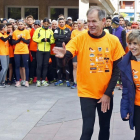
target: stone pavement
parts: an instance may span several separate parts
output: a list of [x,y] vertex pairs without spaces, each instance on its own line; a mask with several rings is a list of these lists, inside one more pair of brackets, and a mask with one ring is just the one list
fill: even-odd
[[[48,87],[42,87],[38,88],[34,85],[27,88],[23,87],[19,88],[16,88],[13,86],[2,89],[0,89],[0,140],[79,140],[81,133],[82,127],[82,123],[80,107],[79,99],[77,96],[77,90],[68,88],[64,86],[56,87],[52,85]],[[111,135],[110,140],[133,140],[134,135],[134,131],[129,129],[128,122],[124,122],[121,120],[119,111],[120,105],[121,91],[115,90],[114,105],[113,113],[111,121]],[[96,121],[94,129],[94,133],[92,139],[93,140],[98,140],[98,134],[99,128],[98,121],[98,117],[96,117]]]

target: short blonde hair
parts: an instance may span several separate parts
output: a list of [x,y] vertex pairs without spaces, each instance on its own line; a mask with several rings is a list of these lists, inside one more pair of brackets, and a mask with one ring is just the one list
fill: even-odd
[[129,34],[127,38],[127,43],[129,43],[136,39],[137,39],[137,43],[140,44],[140,30],[136,29],[132,30]]

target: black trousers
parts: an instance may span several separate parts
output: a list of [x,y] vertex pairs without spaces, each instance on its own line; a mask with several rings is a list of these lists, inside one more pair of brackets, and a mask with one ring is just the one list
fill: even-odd
[[35,51],[31,51],[31,54],[33,58],[32,63],[30,60],[30,73],[29,74],[30,78],[32,78],[36,77],[36,73],[37,65],[36,56],[36,52]]
[[57,68],[56,70],[57,66],[56,59],[55,55],[51,55],[50,57],[52,60],[52,77],[53,75],[52,79],[54,80],[54,78],[57,79]]
[[[65,68],[66,80],[69,80],[69,76],[70,74],[69,69],[69,65],[68,64],[64,65],[63,63],[64,63],[62,58],[56,58],[57,64],[57,70],[58,80],[62,80],[63,68]],[[66,67],[63,67],[64,66]]]
[[80,140],[91,140],[92,134],[93,134],[95,119],[96,107],[97,109],[99,120],[100,131],[99,132],[98,140],[109,140],[110,132],[110,121],[112,113],[113,105],[113,98],[111,98],[110,106],[110,110],[109,110],[105,113],[104,114],[101,110],[101,103],[96,103],[100,100],[89,98],[83,98],[81,97],[80,99],[81,107],[83,122],[82,134]]
[[135,136],[134,140],[140,140],[140,106],[136,106],[135,104],[134,111],[134,118],[135,132]]
[[[36,55],[37,63],[37,80],[40,80],[41,76],[42,76],[42,80],[46,80],[45,79],[47,75],[49,60],[50,56],[50,52],[45,52],[37,51]],[[42,71],[42,74],[41,73]]]

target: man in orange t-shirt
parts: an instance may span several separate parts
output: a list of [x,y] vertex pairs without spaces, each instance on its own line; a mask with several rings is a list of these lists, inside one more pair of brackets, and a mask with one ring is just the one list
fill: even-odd
[[77,81],[78,95],[80,99],[81,107],[83,122],[83,127],[82,134],[80,140],[91,140],[95,119],[96,107],[98,113],[99,119],[100,131],[99,136],[99,140],[109,140],[110,130],[110,121],[112,113],[113,105],[113,91],[115,87],[119,74],[119,70],[117,64],[125,53],[117,37],[110,34],[108,34],[103,31],[103,27],[105,23],[106,12],[98,6],[94,6],[89,9],[87,13],[87,20],[89,31],[81,34],[74,38],[67,44],[65,50],[65,45],[63,42],[63,48],[55,47],[54,50],[56,57],[62,58],[64,57],[63,61],[67,63],[69,59],[77,55],[77,62],[78,60],[77,69]]

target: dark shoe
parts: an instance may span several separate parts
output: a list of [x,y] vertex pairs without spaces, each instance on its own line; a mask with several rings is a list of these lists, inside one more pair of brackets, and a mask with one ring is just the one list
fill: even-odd
[[77,83],[73,83],[73,86],[72,84],[71,89],[75,89],[77,87]]
[[7,86],[11,86],[12,85],[12,81],[8,81],[8,82]]

